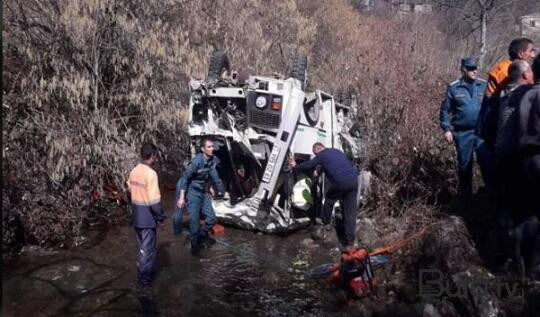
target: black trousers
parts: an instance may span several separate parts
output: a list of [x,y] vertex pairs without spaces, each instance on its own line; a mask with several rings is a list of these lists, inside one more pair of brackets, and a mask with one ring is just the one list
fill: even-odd
[[526,197],[526,209],[529,214],[534,214],[538,217],[540,217],[540,153],[535,155],[531,155],[525,156],[523,161],[524,165],[523,164],[526,177],[526,189],[525,193]]
[[540,217],[540,154],[536,154],[534,155],[529,155],[524,157],[524,167],[526,178],[526,189],[525,193],[526,197],[525,202],[526,208],[528,215],[530,215],[528,227],[525,231],[524,239],[526,239],[524,248],[526,248],[525,252],[530,254],[529,265],[531,267],[540,265],[540,225],[536,222],[534,225],[532,220],[536,215],[537,222]]
[[156,228],[135,228],[136,235],[139,245],[139,251],[137,261],[137,280],[139,284],[144,285],[149,284],[153,278],[156,259]]
[[524,176],[522,159],[518,154],[512,155],[506,155],[496,152],[495,169],[495,187],[497,195],[497,209],[499,225],[506,230],[513,224],[517,224],[525,219],[524,215],[526,212],[524,192],[526,188],[524,180]]
[[336,201],[338,200],[342,201],[341,207],[344,221],[336,223],[336,228],[340,241],[343,246],[352,246],[355,239],[356,226],[357,206],[358,180],[356,177],[350,179],[346,179],[332,183],[326,194],[322,212],[322,220],[325,225],[330,223],[333,209]]

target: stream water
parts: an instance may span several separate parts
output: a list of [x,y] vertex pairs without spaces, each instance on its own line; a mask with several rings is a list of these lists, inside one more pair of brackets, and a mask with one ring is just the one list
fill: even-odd
[[[133,228],[127,225],[114,227],[108,230],[89,232],[88,244],[67,251],[43,252],[24,252],[14,261],[4,265],[3,276],[3,316],[171,316],[293,316],[298,315],[307,316],[349,315],[351,308],[339,294],[337,287],[306,277],[305,270],[336,258],[329,247],[305,244],[309,234],[305,229],[287,236],[264,235],[226,227],[224,234],[217,236],[218,242],[209,248],[202,250],[200,258],[192,256],[185,235],[176,238],[172,233],[170,218],[164,226],[158,228],[157,276],[151,287],[139,288],[135,284],[136,270],[135,262],[138,249]],[[168,211],[172,211],[173,200],[169,198],[165,203]]]

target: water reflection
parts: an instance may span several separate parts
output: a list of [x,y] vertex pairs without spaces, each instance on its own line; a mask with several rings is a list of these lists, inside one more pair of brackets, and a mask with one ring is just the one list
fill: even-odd
[[[185,236],[176,237],[165,228],[158,232],[158,258],[156,278],[151,287],[139,288],[135,287],[137,246],[131,227],[125,226],[109,231],[98,244],[92,246],[50,256],[37,256],[23,255],[4,277],[4,303],[11,315],[28,315],[39,309],[47,316],[97,314],[103,316],[136,316],[179,315],[185,316],[214,315],[222,316],[255,315],[260,316],[331,315],[338,309],[334,300],[328,300],[334,292],[329,285],[305,277],[306,269],[331,259],[328,250],[323,248],[309,251],[299,242],[309,234],[300,232],[287,237],[260,235],[249,232],[227,228],[225,235],[218,237],[218,243],[202,251],[200,257],[191,256]],[[44,289],[43,283],[53,286]],[[338,304],[345,309],[345,304]]]

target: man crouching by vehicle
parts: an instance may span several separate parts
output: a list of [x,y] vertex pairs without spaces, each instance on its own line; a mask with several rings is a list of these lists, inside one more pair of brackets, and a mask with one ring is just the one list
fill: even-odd
[[[194,157],[182,176],[179,182],[180,195],[177,203],[177,207],[182,208],[187,205],[187,209],[190,215],[191,249],[192,254],[196,256],[199,252],[202,244],[207,239],[210,243],[215,242],[208,236],[210,231],[215,223],[215,213],[211,204],[210,187],[211,182],[217,187],[217,197],[223,197],[225,189],[216,169],[219,159],[213,155],[214,147],[214,141],[206,137],[201,140],[201,152]],[[199,223],[201,211],[205,219],[205,224],[201,227]]]
[[[328,226],[331,220],[332,212],[335,202],[340,199],[343,203],[342,208],[343,218],[343,222],[336,226],[336,230],[341,243],[346,251],[354,246],[356,226],[357,206],[358,180],[358,171],[342,151],[331,148],[326,148],[322,143],[316,142],[312,148],[315,158],[297,165],[293,156],[289,160],[289,164],[297,171],[306,171],[314,168],[318,165],[321,165],[323,171],[331,182],[331,186],[326,195],[322,211],[323,213],[322,217],[323,225]],[[339,232],[344,232],[342,238]]]
[[132,218],[139,246],[139,251],[137,263],[138,273],[137,279],[140,286],[149,285],[153,278],[156,255],[156,224],[164,221],[166,217],[160,201],[160,193],[157,174],[151,167],[157,162],[158,153],[156,148],[153,144],[147,143],[142,146],[140,151],[142,162],[137,165],[129,174],[128,187],[131,194]]

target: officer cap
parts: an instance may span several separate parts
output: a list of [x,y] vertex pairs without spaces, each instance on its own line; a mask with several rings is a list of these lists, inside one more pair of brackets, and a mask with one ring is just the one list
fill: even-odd
[[474,59],[469,57],[465,58],[464,57],[461,61],[461,66],[464,67],[477,67],[477,65]]

